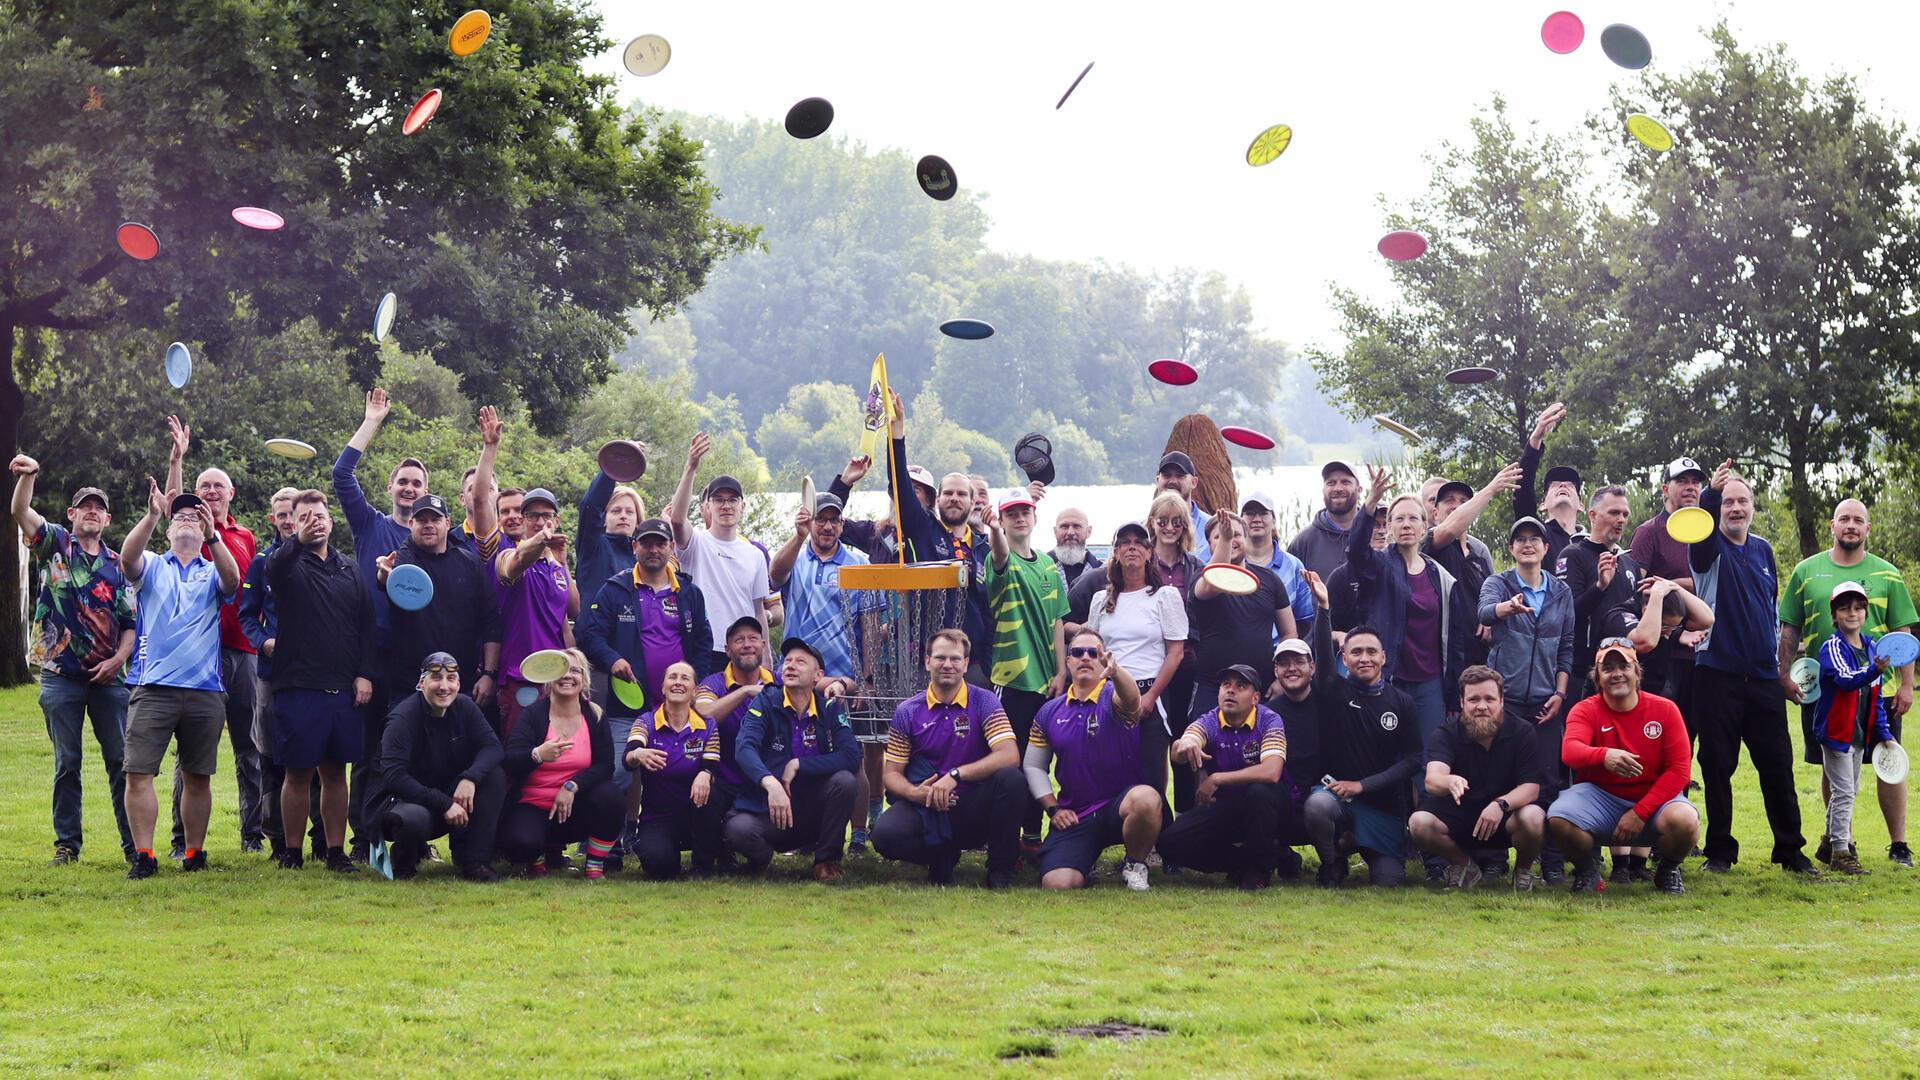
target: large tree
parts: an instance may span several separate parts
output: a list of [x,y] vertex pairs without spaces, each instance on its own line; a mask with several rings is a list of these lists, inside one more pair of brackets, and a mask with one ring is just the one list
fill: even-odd
[[[714,189],[702,175],[698,143],[615,104],[611,79],[584,74],[581,61],[612,46],[585,0],[492,3],[493,38],[474,56],[455,58],[447,34],[465,4],[262,0],[129,4],[99,0],[0,0],[0,225],[0,445],[12,452],[26,403],[14,363],[23,352],[61,363],[72,335],[183,340],[196,347],[198,373],[189,389],[164,396],[173,409],[222,392],[223,365],[254,343],[308,318],[325,339],[344,349],[357,381],[370,382],[382,363],[368,332],[376,299],[390,289],[401,297],[395,340],[453,370],[473,400],[522,400],[542,430],[557,430],[580,395],[610,373],[609,355],[625,341],[629,309],[667,313],[701,287],[714,264],[752,235],[713,216]],[[151,225],[161,241],[158,259],[138,263],[115,248],[115,228],[126,219]],[[428,88],[444,92],[442,112],[414,137],[401,134],[400,119]],[[16,624],[0,619],[0,683],[24,678]],[[287,219],[283,232],[251,232],[228,216],[240,204],[267,207]],[[16,596],[15,562],[0,558],[0,597]],[[150,380],[159,379],[159,357],[142,359]]]

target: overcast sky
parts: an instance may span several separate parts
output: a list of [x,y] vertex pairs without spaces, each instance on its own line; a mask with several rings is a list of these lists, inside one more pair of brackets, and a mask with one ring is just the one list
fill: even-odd
[[[1540,43],[1540,23],[1562,5],[1514,3],[1114,3],[1000,2],[655,5],[599,0],[611,38],[660,33],[674,48],[668,68],[645,80],[624,72],[616,47],[597,66],[620,76],[623,99],[732,118],[779,118],[799,98],[824,95],[837,107],[831,135],[948,158],[964,187],[986,194],[994,248],[1052,258],[1124,262],[1146,271],[1188,266],[1220,270],[1249,290],[1263,330],[1297,346],[1338,343],[1330,281],[1385,296],[1388,275],[1374,246],[1383,231],[1382,195],[1397,207],[1421,191],[1444,140],[1462,141],[1469,116],[1499,92],[1519,119],[1564,132],[1607,106],[1610,83],[1642,77],[1613,66],[1598,48],[1601,28],[1616,21],[1637,26],[1653,44],[1653,71],[1692,67],[1707,56],[1702,30],[1724,12],[1746,46],[1784,41],[1806,75],[1845,69],[1860,77],[1877,110],[1905,118],[1920,95],[1920,68],[1909,55],[1920,30],[1920,7],[1894,3],[1622,2],[1569,7],[1586,22],[1587,40],[1573,55],[1554,55]],[[1254,135],[1275,122],[1293,126],[1293,145],[1263,169],[1245,165],[1244,151]],[[1096,64],[1061,110],[1054,104],[1089,60]]]

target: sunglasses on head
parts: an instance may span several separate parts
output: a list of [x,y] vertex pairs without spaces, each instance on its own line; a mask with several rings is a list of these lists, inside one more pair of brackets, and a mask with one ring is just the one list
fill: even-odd
[[1097,647],[1070,647],[1068,650],[1068,656],[1075,658],[1098,658],[1101,650]]
[[430,664],[425,669],[425,673],[433,675],[451,675],[456,676],[460,673],[457,664]]

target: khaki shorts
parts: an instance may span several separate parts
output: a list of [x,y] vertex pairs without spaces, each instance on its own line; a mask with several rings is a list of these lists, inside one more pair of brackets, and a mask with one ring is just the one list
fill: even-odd
[[123,768],[126,773],[158,775],[168,744],[178,736],[177,759],[183,773],[211,776],[216,771],[222,733],[226,724],[225,693],[165,686],[134,687],[129,699]]

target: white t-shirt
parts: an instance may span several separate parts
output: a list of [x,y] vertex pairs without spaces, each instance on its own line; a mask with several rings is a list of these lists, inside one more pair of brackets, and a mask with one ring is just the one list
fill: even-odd
[[711,648],[716,651],[724,650],[727,627],[743,616],[759,617],[755,602],[776,595],[770,587],[768,556],[744,537],[723,541],[704,529],[690,528],[688,546],[677,549],[680,565],[700,589],[704,597],[712,636]]
[[1090,605],[1088,625],[1101,635],[1123,669],[1137,681],[1150,681],[1156,677],[1167,655],[1166,642],[1187,640],[1189,627],[1184,602],[1179,589],[1163,585],[1149,594],[1145,588],[1119,594],[1112,614],[1105,612],[1107,588],[1096,592]]

